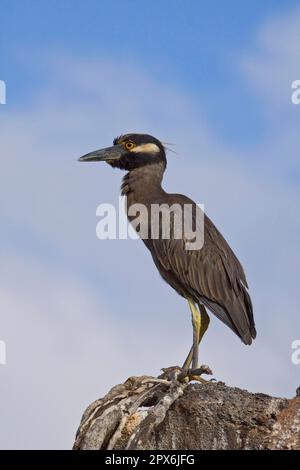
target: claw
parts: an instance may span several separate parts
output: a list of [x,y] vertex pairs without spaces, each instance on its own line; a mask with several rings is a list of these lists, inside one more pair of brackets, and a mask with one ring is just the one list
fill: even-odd
[[206,380],[201,377],[202,374],[211,375],[213,374],[209,366],[203,365],[196,369],[185,369],[178,366],[174,366],[160,369],[164,372],[157,378],[160,379],[167,380],[171,382],[176,381],[183,382],[198,381],[202,383],[207,383],[211,381],[217,379]]
[[193,375],[200,375],[204,374],[208,375],[212,375],[213,373],[209,366],[207,365],[202,365],[198,368],[190,371],[190,373]]
[[213,374],[210,368],[207,365],[203,365],[196,369],[183,370],[178,379],[179,380],[182,378],[187,377],[190,381],[194,380],[198,381],[202,383],[207,383],[208,381],[199,376],[203,375],[201,374],[211,375]]

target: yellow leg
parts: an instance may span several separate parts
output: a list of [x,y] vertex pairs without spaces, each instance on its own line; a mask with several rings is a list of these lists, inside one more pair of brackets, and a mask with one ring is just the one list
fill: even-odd
[[[192,315],[193,326],[194,328],[193,311],[196,310],[198,315],[200,318],[200,325],[197,344],[201,344],[200,343],[204,335],[208,328],[210,321],[210,319],[208,315],[204,306],[205,305],[199,304],[200,313],[198,312],[196,307],[194,303],[188,300]],[[183,369],[188,369],[190,366],[194,358],[194,354],[197,354],[197,360],[198,358],[198,354],[197,349],[195,352],[194,349],[194,342],[192,346],[188,355],[183,365]],[[193,370],[195,368],[193,364],[192,366]]]
[[198,367],[199,341],[199,337],[201,328],[201,316],[194,302],[190,300],[188,300],[189,305],[191,312],[192,317],[193,333],[192,359],[192,368],[195,369]]

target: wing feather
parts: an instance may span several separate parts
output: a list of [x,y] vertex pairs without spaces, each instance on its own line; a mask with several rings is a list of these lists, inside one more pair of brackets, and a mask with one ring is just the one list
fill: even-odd
[[[171,228],[171,239],[160,239],[151,240],[151,246],[149,246],[156,263],[164,273],[163,277],[171,284],[169,275],[176,280],[173,286],[179,291],[193,293],[197,299],[209,308],[214,314],[237,334],[245,344],[251,344],[252,340],[256,335],[251,299],[247,290],[248,286],[243,268],[226,241],[209,218],[205,214],[204,219],[204,246],[198,250],[185,250],[185,240],[172,238],[173,226]],[[175,220],[171,218],[171,226]],[[182,289],[177,288],[182,285]]]

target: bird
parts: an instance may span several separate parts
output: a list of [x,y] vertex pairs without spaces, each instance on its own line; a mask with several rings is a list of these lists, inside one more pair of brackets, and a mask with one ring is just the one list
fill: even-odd
[[[244,270],[237,257],[223,236],[203,210],[191,199],[184,195],[167,193],[161,185],[167,165],[166,148],[160,140],[148,134],[136,133],[126,133],[114,139],[112,146],[91,152],[79,158],[80,162],[105,162],[114,168],[126,171],[121,187],[121,194],[127,198],[127,216],[148,249],[161,276],[178,294],[186,299],[191,313],[193,332],[193,343],[181,369],[187,371],[199,370],[199,345],[210,323],[210,318],[207,310],[212,313],[236,334],[245,345],[250,345],[256,336],[256,331],[252,303]],[[187,245],[193,239],[181,231],[176,237],[176,218],[173,211],[168,220],[169,228],[168,238],[162,231],[162,219],[161,212],[156,220],[150,215],[152,207],[174,207],[174,205],[184,211],[185,207],[190,207],[191,213],[189,228],[195,237],[198,231],[203,240],[196,249],[187,249]],[[139,224],[134,225],[135,218],[129,210],[136,205],[146,208],[146,217],[139,219]],[[199,213],[202,224],[196,220]]]

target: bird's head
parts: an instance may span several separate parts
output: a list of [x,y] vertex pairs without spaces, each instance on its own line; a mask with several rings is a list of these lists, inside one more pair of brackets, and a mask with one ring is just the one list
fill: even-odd
[[129,171],[139,167],[159,163],[166,167],[166,155],[164,146],[160,141],[151,135],[145,134],[130,133],[121,136],[114,139],[113,146],[91,152],[81,157],[79,161],[89,162],[100,161],[104,161],[113,167],[115,167]]

